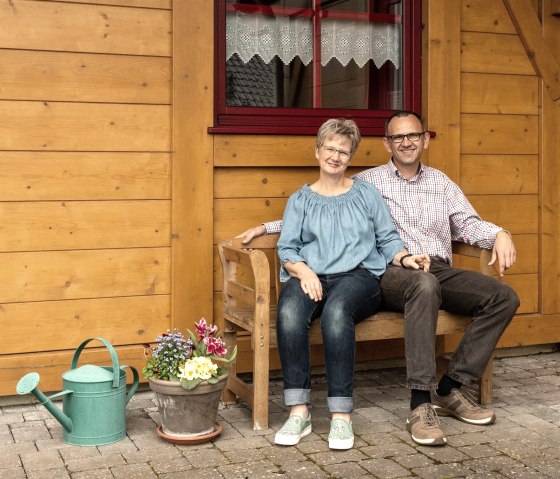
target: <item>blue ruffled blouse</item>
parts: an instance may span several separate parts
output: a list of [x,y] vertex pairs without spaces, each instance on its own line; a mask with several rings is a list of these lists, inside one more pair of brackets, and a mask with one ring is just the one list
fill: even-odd
[[[386,204],[374,186],[359,179],[354,179],[354,183],[348,191],[336,196],[326,196],[316,193],[307,184],[290,196],[284,214],[281,233],[278,242],[278,253],[281,263],[304,261],[317,275],[334,274],[349,271],[359,266],[367,269],[380,278],[397,252],[404,248],[404,244],[396,230]],[[291,277],[282,266],[280,278],[283,283]]]

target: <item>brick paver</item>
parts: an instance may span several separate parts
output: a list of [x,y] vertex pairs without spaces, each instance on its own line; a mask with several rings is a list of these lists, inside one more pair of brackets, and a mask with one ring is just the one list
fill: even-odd
[[164,441],[154,431],[160,418],[152,393],[145,389],[136,393],[127,408],[127,435],[122,441],[98,447],[78,447],[62,442],[62,427],[40,406],[33,403],[10,405],[5,401],[0,408],[0,479],[180,479],[192,477],[199,479],[262,478],[287,479],[360,478],[395,479],[414,478],[437,479],[449,478],[476,479],[543,479],[560,478],[560,352],[495,359],[494,400],[497,422],[490,426],[473,426],[446,416],[440,420],[448,438],[448,446],[434,448],[417,446],[404,427],[409,405],[409,391],[404,387],[405,373],[403,368],[356,371],[353,423],[356,438],[354,448],[348,451],[330,451],[327,439],[330,421],[326,405],[326,383],[323,375],[313,377],[313,433],[306,437],[295,447],[274,446],[274,435],[286,419],[287,413],[282,404],[282,383],[280,379],[271,379],[270,428],[264,431],[252,431],[250,410],[242,403],[220,407],[218,420],[223,426],[223,433],[211,443],[181,447]]

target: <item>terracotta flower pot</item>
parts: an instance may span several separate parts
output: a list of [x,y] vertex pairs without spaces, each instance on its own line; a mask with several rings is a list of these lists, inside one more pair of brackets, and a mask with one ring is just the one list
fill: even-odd
[[183,439],[187,440],[210,435],[216,430],[216,419],[221,393],[227,382],[227,375],[224,375],[217,384],[210,384],[204,381],[191,390],[184,389],[179,382],[158,380],[149,377],[149,385],[156,395],[161,422],[162,437],[169,436],[179,440]]

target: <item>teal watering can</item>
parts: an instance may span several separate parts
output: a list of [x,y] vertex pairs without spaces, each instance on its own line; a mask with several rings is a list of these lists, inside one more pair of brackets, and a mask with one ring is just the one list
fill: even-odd
[[[126,432],[126,406],[138,387],[139,375],[135,368],[129,367],[133,374],[133,382],[127,394],[126,389],[126,366],[120,366],[116,352],[109,342],[101,338],[92,338],[84,341],[75,352],[71,364],[71,369],[63,373],[63,391],[47,397],[37,387],[40,375],[33,371],[21,378],[16,387],[17,393],[22,395],[32,393],[63,426],[63,440],[70,444],[82,446],[94,446],[112,443],[124,439]],[[94,339],[102,342],[109,351],[112,359],[112,366],[104,366],[86,365],[76,368],[80,354],[86,345]],[[63,411],[52,403],[51,399],[63,396]]]

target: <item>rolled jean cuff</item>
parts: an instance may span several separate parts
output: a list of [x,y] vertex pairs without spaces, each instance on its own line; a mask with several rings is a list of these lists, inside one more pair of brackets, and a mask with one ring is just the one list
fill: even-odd
[[286,406],[291,406],[303,404],[310,405],[310,389],[284,389],[284,402]]
[[467,386],[476,381],[476,379],[471,378],[464,376],[457,375],[456,373],[449,371],[448,370],[445,374],[452,379],[459,382],[463,385]]
[[334,413],[351,413],[353,410],[353,401],[352,397],[327,397],[327,403],[329,412]]
[[433,391],[437,389],[438,383],[433,383],[429,385],[422,384],[418,384],[407,382],[406,386],[408,389],[412,389],[424,391]]

